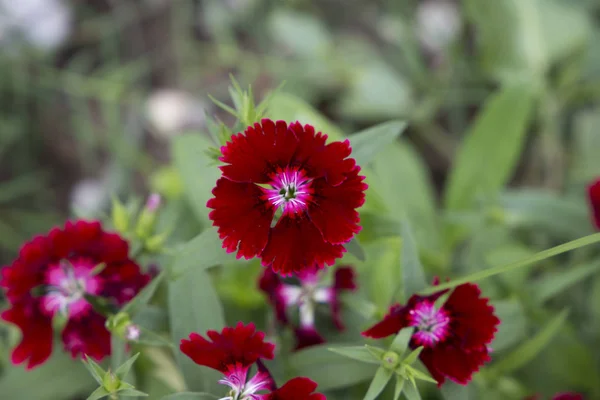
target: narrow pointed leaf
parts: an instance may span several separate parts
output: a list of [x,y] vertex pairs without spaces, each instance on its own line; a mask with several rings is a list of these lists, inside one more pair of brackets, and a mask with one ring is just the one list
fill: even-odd
[[421,346],[411,352],[403,361],[404,364],[410,365],[414,363],[416,361],[423,349],[423,346]]
[[98,388],[88,396],[87,400],[96,400],[101,399],[111,394],[102,387],[100,387]]
[[419,252],[413,236],[410,224],[405,218],[401,225],[402,244],[401,259],[402,271],[403,293],[406,298],[419,291],[424,289],[427,285],[425,278],[425,274],[419,256]]
[[386,351],[385,350],[374,346],[366,345],[365,344],[365,348],[376,358],[381,360]]
[[600,271],[600,262],[595,262],[588,265],[569,267],[562,271],[545,275],[540,279],[534,282],[529,289],[532,293],[532,297],[537,301],[542,303],[559,294],[570,287],[588,278],[594,274]]
[[394,393],[394,400],[399,400],[400,396],[403,391],[406,380],[398,375],[396,375],[396,383]]
[[365,261],[366,259],[366,255],[365,251],[356,237],[355,236],[352,240],[345,245],[346,250],[360,261]]
[[352,148],[352,156],[356,161],[358,165],[365,166],[373,160],[379,152],[383,150],[396,140],[405,129],[407,125],[405,121],[390,121],[361,131],[350,136],[350,140]]
[[128,374],[131,368],[141,353],[137,353],[120,366],[118,368],[115,372],[115,375],[121,380],[125,379],[125,378]]
[[407,366],[407,369],[412,377],[418,380],[422,380],[431,383],[437,384],[437,381],[428,375],[410,366]]
[[183,246],[174,260],[171,271],[176,280],[190,268],[206,269],[235,259],[233,255],[226,253],[222,246],[221,240],[218,236],[216,229],[212,228],[208,228]]
[[127,313],[132,317],[136,315],[143,307],[149,303],[160,284],[166,275],[166,271],[163,271],[157,276],[145,287],[128,303],[123,307],[121,311]]
[[600,242],[600,233],[596,233],[573,241],[542,251],[526,259],[508,264],[489,268],[449,282],[443,283],[437,286],[432,286],[420,292],[424,295],[430,294],[440,290],[452,288],[468,282],[475,282],[513,269],[526,267],[551,257],[586,246]]
[[411,338],[414,331],[414,327],[408,327],[402,329],[396,336],[393,341],[390,347],[390,350],[396,353],[400,356],[402,356],[408,347]]
[[365,346],[355,346],[351,347],[347,347],[329,348],[329,350],[333,352],[344,356],[350,358],[367,363],[380,364],[381,362],[380,358],[375,357],[371,351]]
[[372,381],[366,394],[365,395],[364,400],[374,400],[383,390],[393,375],[393,371],[390,370],[383,367],[380,367],[377,371]]
[[421,397],[418,390],[415,384],[413,379],[412,382],[404,385],[404,389],[403,392],[407,400],[421,400]]
[[102,385],[102,378],[104,375],[106,371],[101,367],[91,358],[86,355],[85,356],[85,360],[82,360],[83,363],[92,376],[98,383],[98,384]]
[[119,390],[118,392],[118,396],[123,397],[135,397],[139,396],[142,397],[146,397],[149,395],[145,393],[135,389],[126,389],[124,390]]

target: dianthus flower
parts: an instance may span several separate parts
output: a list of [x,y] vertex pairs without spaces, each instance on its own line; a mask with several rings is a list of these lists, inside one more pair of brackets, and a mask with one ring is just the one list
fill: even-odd
[[[182,339],[180,346],[180,350],[198,364],[220,371],[225,376],[218,382],[230,387],[228,395],[220,400],[325,400],[325,396],[317,393],[313,393],[317,385],[311,380],[307,378],[294,378],[278,389],[270,373],[261,362],[262,359],[273,359],[275,345],[264,341],[264,333],[256,330],[253,322],[246,325],[239,321],[235,327],[225,327],[220,333],[212,330],[207,331],[208,340],[196,333],[190,334],[189,339]],[[254,376],[248,380],[248,374],[251,367],[256,364],[258,368]]]
[[588,187],[588,200],[591,208],[592,218],[594,224],[596,228],[600,230],[600,179],[599,179],[592,183]]
[[286,312],[287,308],[298,307],[299,311],[299,326],[295,328],[296,340],[296,350],[325,342],[324,338],[317,331],[315,325],[315,309],[317,304],[327,304],[331,307],[332,319],[339,331],[345,329],[340,314],[340,300],[339,296],[343,291],[356,289],[354,270],[348,266],[336,268],[333,285],[329,286],[319,285],[319,271],[306,271],[298,276],[300,286],[284,283],[280,277],[269,268],[265,269],[259,283],[260,289],[267,294],[270,302],[274,308],[277,319],[283,325],[294,326],[290,322]]
[[344,246],[360,230],[358,209],[364,202],[367,186],[359,174],[360,168],[350,156],[351,148],[348,140],[326,144],[327,135],[316,133],[314,127],[296,122],[288,126],[285,121],[264,120],[231,137],[231,141],[222,147],[219,160],[227,164],[220,167],[222,175],[212,192],[214,196],[206,205],[212,209],[209,216],[223,241],[223,247],[230,253],[237,251],[237,258],[247,258],[260,257],[263,265],[284,276],[332,264],[346,252]]
[[140,267],[128,257],[128,243],[118,235],[103,231],[100,222],[67,222],[64,228],[54,228],[46,236],[36,236],[22,247],[16,260],[1,270],[0,286],[6,289],[9,306],[0,316],[4,320],[18,326],[22,333],[22,340],[12,352],[12,363],[17,364],[27,362],[26,368],[30,369],[43,363],[51,355],[53,343],[52,319],[60,313],[68,320],[61,334],[65,350],[70,352],[73,358],[86,354],[98,360],[110,354],[110,334],[105,327],[106,318],[94,310],[84,296],[89,295],[103,298],[116,307],[123,305],[134,297],[149,281],[150,277],[140,271]]
[[488,344],[492,341],[500,321],[494,314],[494,307],[488,304],[488,299],[480,297],[481,292],[476,284],[464,284],[455,288],[441,308],[436,308],[435,301],[449,290],[444,290],[428,296],[412,295],[406,305],[394,304],[384,319],[363,333],[365,337],[382,338],[395,334],[405,327],[416,327],[410,342],[410,348],[424,347],[419,357],[440,387],[447,378],[461,384],[467,384],[475,372],[486,362],[490,360]]

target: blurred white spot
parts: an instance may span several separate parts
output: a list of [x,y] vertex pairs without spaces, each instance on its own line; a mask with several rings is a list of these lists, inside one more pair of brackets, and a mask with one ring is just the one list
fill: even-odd
[[149,98],[146,105],[147,118],[152,126],[152,131],[158,138],[165,139],[169,139],[184,130],[189,129],[197,129],[203,127],[205,122],[205,111],[206,105],[185,92],[172,89],[156,90]]
[[68,37],[72,28],[72,10],[61,0],[0,0],[0,40],[5,44],[12,45],[15,39],[22,39],[30,45],[44,51],[50,51],[61,45]]
[[103,181],[92,179],[86,179],[77,183],[72,189],[70,199],[72,209],[84,216],[90,216],[97,215],[99,211],[103,208],[105,202],[108,198],[107,193],[107,189]]
[[460,13],[457,5],[449,1],[443,0],[427,0],[419,5],[417,12],[417,34],[422,45],[428,50],[434,52],[439,52],[455,40],[460,32],[462,22]]

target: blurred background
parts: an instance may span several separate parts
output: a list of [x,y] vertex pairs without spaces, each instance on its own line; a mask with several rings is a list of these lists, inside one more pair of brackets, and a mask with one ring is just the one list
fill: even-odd
[[[172,165],[175,139],[185,131],[207,136],[209,116],[231,124],[235,119],[212,103],[208,95],[229,104],[230,73],[259,99],[286,82],[270,101],[270,117],[316,123],[325,133],[329,129],[350,133],[395,118],[410,122],[403,138],[421,160],[435,193],[441,194],[457,150],[487,97],[503,84],[523,82],[538,89],[524,148],[510,186],[543,188],[558,194],[581,188],[600,173],[600,101],[600,1],[594,0],[276,0],[0,0],[0,265],[11,262],[22,242],[71,216],[98,216],[108,211],[112,192],[124,198],[156,191],[168,199],[180,198],[185,180]],[[576,220],[586,222],[586,209],[581,210]],[[587,225],[575,234],[591,230]]]

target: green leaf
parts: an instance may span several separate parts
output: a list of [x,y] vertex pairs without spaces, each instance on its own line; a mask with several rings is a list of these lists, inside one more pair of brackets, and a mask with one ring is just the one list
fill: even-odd
[[136,397],[140,396],[142,397],[146,397],[149,395],[145,393],[135,389],[128,388],[128,389],[118,391],[118,395],[121,397]]
[[403,391],[406,398],[406,399],[411,400],[419,400],[422,398],[421,397],[418,390],[415,385],[413,383],[405,385],[404,384],[404,389]]
[[571,267],[565,266],[567,270],[556,272],[546,274],[532,284],[531,283],[529,289],[531,292],[531,296],[538,302],[542,303],[559,294],[570,287],[592,276],[600,270],[600,262],[593,262],[595,263]]
[[137,353],[126,361],[120,366],[116,369],[115,373],[118,379],[123,380],[125,379],[131,369],[131,368],[141,353]]
[[364,400],[374,400],[383,390],[393,375],[393,371],[390,370],[383,367],[379,367],[369,387],[367,392],[364,397]]
[[374,365],[352,360],[328,350],[331,344],[324,344],[315,346],[296,352],[289,356],[288,363],[289,368],[288,377],[301,376],[305,376],[315,381],[318,385],[320,391],[327,391],[352,386],[358,383],[368,381],[375,375],[376,369]]
[[163,270],[128,303],[123,307],[121,311],[127,313],[132,317],[136,315],[143,307],[149,303],[160,284],[166,275],[166,272]]
[[219,238],[216,229],[211,227],[205,230],[189,242],[185,243],[178,252],[173,262],[171,269],[174,278],[178,279],[189,269],[206,269],[221,264],[235,260],[235,257],[231,254],[227,254],[222,247],[222,242]]
[[454,161],[454,167],[451,171],[445,195],[445,204],[447,209],[452,210],[468,209],[473,206],[476,200],[497,195],[509,180],[518,162],[525,140],[528,124],[533,107],[535,97],[532,88],[525,84],[505,87],[490,97],[465,136],[463,143]]
[[360,361],[368,363],[377,364],[381,364],[381,359],[376,357],[366,346],[354,346],[350,347],[329,348],[329,350],[340,355]]
[[458,384],[447,379],[441,389],[442,394],[445,400],[469,400],[470,398],[469,393],[470,391],[468,386]]
[[505,209],[507,220],[511,226],[542,230],[561,240],[570,240],[593,233],[592,225],[589,218],[588,207],[582,195],[572,198],[560,197],[553,193],[538,190],[526,189],[528,190],[510,191],[502,196],[502,202]]
[[[437,381],[427,374],[411,366],[407,365],[406,368],[407,373],[414,379],[425,381],[431,383],[437,384]],[[412,361],[413,363],[416,359],[416,358],[423,348],[424,347],[419,347],[421,348],[417,349],[411,353],[411,356],[416,355]]]
[[414,327],[407,327],[402,329],[395,337],[390,347],[390,350],[396,353],[400,356],[402,356],[408,347],[411,338],[414,331]]
[[208,223],[208,210],[206,206],[207,202],[212,196],[211,192],[220,176],[220,171],[214,163],[205,152],[212,144],[209,140],[198,134],[187,134],[176,137],[173,141],[172,150],[172,155],[174,163],[183,181],[184,193],[196,217],[199,221]]
[[364,345],[364,346],[373,356],[379,360],[381,360],[386,352],[387,351],[378,347],[368,345]]
[[111,360],[110,358],[111,369],[114,371],[118,369],[126,360],[127,354],[127,344],[120,337],[115,334],[111,334]]
[[516,344],[522,342],[526,335],[527,321],[523,307],[519,301],[514,298],[509,300],[495,301],[492,303],[496,315],[501,321],[493,341],[490,345],[494,350],[494,352],[498,352],[507,349]]
[[526,267],[551,257],[576,249],[589,245],[600,242],[600,233],[596,233],[540,252],[533,256],[526,259],[505,265],[493,267],[480,271],[474,273],[464,277],[441,284],[437,286],[430,287],[420,293],[422,294],[430,294],[442,290],[458,286],[464,283],[475,282],[498,274],[518,268]]
[[576,50],[583,47],[591,32],[592,27],[589,19],[584,10],[566,3],[553,0],[501,0],[490,2],[483,0],[469,0],[465,2],[466,14],[475,25],[479,35],[479,52],[483,69],[501,80],[512,80],[524,77],[541,78],[551,65]]
[[[409,355],[403,360],[403,364],[410,365],[414,363],[416,361],[423,349],[423,346],[420,346],[409,353]],[[415,376],[422,376],[420,375],[420,371],[415,370]],[[419,378],[422,379],[424,378]],[[428,379],[423,379],[426,380]]]
[[0,380],[0,392],[2,398],[11,399],[26,399],[45,400],[68,399],[80,397],[85,393],[90,393],[97,385],[81,362],[71,359],[67,353],[58,350],[63,343],[55,343],[55,350],[51,358],[42,365],[28,371],[16,367],[5,369]]
[[403,293],[406,299],[407,298],[421,290],[427,286],[425,275],[419,256],[419,252],[413,236],[410,223],[406,219],[401,223],[402,241],[401,259],[402,273]]
[[403,391],[405,383],[405,379],[398,375],[396,375],[396,383],[394,393],[394,400],[399,400],[400,396]]
[[364,246],[367,254],[367,260],[365,264],[365,270],[369,270],[368,281],[369,299],[382,311],[388,309],[393,300],[394,296],[398,289],[398,282],[401,278],[401,265],[400,261],[401,253],[401,240],[397,237],[388,237],[379,239]]
[[[168,306],[170,321],[172,342],[178,344],[183,339],[187,339],[192,331],[203,335],[210,329],[219,330],[225,326],[225,322],[222,305],[214,289],[209,275],[201,268],[187,268],[180,279],[169,282],[168,299]],[[219,373],[207,367],[197,365],[188,357],[179,351],[175,351],[175,357],[180,367],[188,389],[195,391],[217,392],[221,388],[217,381],[221,378]],[[202,257],[202,251],[199,256]]]
[[428,169],[415,148],[401,139],[399,142],[392,143],[373,160],[369,169],[364,171],[369,185],[366,195],[367,200],[362,210],[380,214],[386,213],[384,221],[394,219],[394,231],[400,226],[395,225],[395,221],[401,221],[406,215],[410,216],[417,242],[422,246],[437,250],[441,241],[434,190]]
[[85,356],[85,360],[82,359],[83,364],[90,373],[95,380],[101,385],[103,384],[103,375],[104,377],[106,371],[101,368],[94,360],[87,356],[87,353]]
[[310,124],[314,126],[316,130],[328,135],[329,142],[334,141],[342,140],[345,136],[342,130],[335,125],[316,110],[301,99],[290,94],[280,92],[276,92],[272,97],[269,103],[269,117],[274,120],[279,119],[287,121],[299,121],[303,124]]
[[103,388],[103,387],[99,387],[87,397],[87,400],[97,400],[109,395],[110,393]]
[[180,392],[182,393],[177,393],[166,396],[161,398],[161,400],[209,400],[218,399],[218,397],[214,395],[208,393],[192,392]]
[[496,363],[489,369],[488,373],[493,374],[497,376],[509,373],[525,365],[543,350],[550,341],[559,331],[565,322],[568,315],[568,311],[564,310],[547,323],[545,327],[534,336],[517,347],[516,349]]
[[300,57],[307,57],[312,61],[317,57],[330,51],[333,45],[331,35],[323,24],[322,20],[309,13],[301,13],[301,12],[282,9],[278,9],[271,13],[268,23],[272,36],[282,47],[287,49]]
[[377,155],[396,140],[405,129],[407,125],[405,121],[392,121],[377,125],[354,134],[350,135],[350,141],[352,148],[352,156],[356,161],[359,166],[365,166],[373,161]]
[[346,250],[360,261],[365,261],[366,259],[366,254],[357,237],[354,237],[351,241],[346,244],[345,245]]

